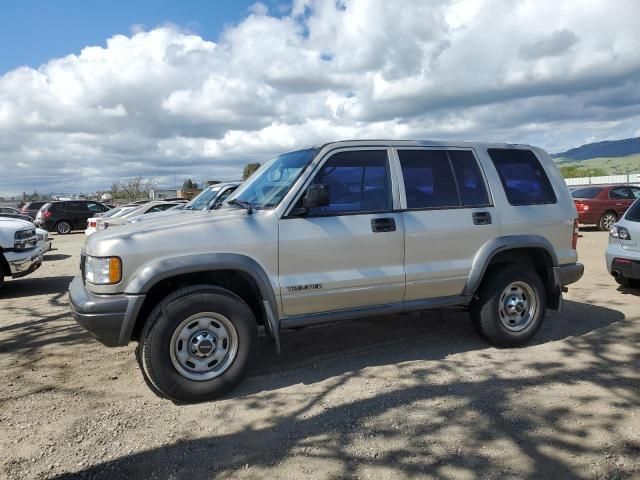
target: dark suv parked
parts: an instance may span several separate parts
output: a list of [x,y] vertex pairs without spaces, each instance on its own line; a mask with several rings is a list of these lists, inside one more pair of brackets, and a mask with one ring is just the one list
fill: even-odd
[[44,201],[34,201],[32,202],[27,202],[20,210],[23,215],[27,215],[34,219],[41,207],[48,203]]
[[77,200],[73,201],[58,201],[48,203],[41,208],[36,217],[35,224],[49,231],[55,231],[60,234],[67,234],[74,230],[80,230],[85,228],[87,219],[108,211],[108,207],[98,202],[82,200]]

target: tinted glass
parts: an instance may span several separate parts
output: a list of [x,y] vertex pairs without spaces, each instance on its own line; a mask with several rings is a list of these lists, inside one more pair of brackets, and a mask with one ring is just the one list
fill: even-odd
[[485,206],[489,204],[489,198],[484,179],[477,162],[472,152],[459,150],[450,150],[448,153],[452,163],[459,192],[462,203],[462,205],[471,207],[476,206]]
[[86,210],[86,204],[83,202],[78,202],[70,201],[72,202],[67,202],[67,210],[74,211],[82,211]]
[[487,149],[500,177],[509,203],[513,205],[525,205],[548,204],[555,204],[557,200],[551,184],[538,160],[530,150],[508,149]]
[[437,150],[399,150],[398,153],[404,179],[408,209],[433,208],[452,207],[461,205],[451,165],[445,151]]
[[58,202],[60,203],[56,203],[50,204],[49,211],[60,212],[65,210],[66,208],[66,202]]
[[640,198],[640,188],[631,186],[629,188],[634,198]]
[[627,211],[624,217],[626,220],[636,222],[640,222],[640,200],[636,200],[632,205]]
[[352,213],[387,211],[391,209],[392,200],[387,158],[387,152],[383,150],[372,150],[368,151],[353,151],[337,153],[327,160],[313,180],[313,184],[325,184],[329,186],[330,202],[328,206],[311,208],[309,214],[329,214]]
[[634,198],[629,190],[625,187],[615,187],[617,188],[612,188],[609,192],[609,198],[612,199],[632,199]]
[[592,199],[596,197],[601,193],[603,189],[599,187],[585,187],[583,188],[579,188],[571,192],[572,198]]

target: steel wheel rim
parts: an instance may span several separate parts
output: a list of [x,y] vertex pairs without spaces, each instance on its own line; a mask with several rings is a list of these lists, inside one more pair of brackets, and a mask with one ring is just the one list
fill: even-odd
[[610,213],[608,213],[604,215],[603,220],[603,226],[608,230],[613,226],[616,220],[615,216]]
[[531,286],[525,282],[521,281],[516,281],[508,285],[503,291],[499,300],[499,314],[501,323],[508,331],[515,332],[520,332],[529,327],[535,318],[538,308],[538,302],[535,292]]
[[69,233],[71,228],[69,223],[67,222],[60,222],[58,225],[58,233],[62,234],[66,234]]
[[231,365],[237,356],[238,346],[238,334],[232,322],[226,316],[213,312],[202,312],[193,315],[181,322],[173,333],[170,344],[170,353],[173,366],[180,375],[190,380],[197,381],[207,381],[222,375]]

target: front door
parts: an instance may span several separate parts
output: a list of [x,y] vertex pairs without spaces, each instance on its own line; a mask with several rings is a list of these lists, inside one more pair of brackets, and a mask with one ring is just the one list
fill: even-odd
[[401,192],[406,239],[405,243],[406,301],[410,301],[460,295],[469,276],[475,255],[486,242],[500,235],[500,223],[497,212],[490,199],[484,176],[471,149],[457,149],[399,148],[397,152],[402,176]]
[[394,177],[386,148],[371,149],[343,150],[329,156],[314,174],[311,183],[328,185],[330,201],[328,206],[310,208],[301,214],[302,194],[294,206],[294,215],[290,213],[279,220],[279,264],[280,288],[283,311],[286,316],[332,311],[401,302],[404,294],[404,234],[402,214],[393,211],[400,203],[394,187]]

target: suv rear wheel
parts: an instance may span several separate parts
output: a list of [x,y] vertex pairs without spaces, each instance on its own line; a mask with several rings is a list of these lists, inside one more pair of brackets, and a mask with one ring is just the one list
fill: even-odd
[[504,267],[500,266],[490,271],[471,306],[470,313],[474,326],[479,333],[494,345],[504,347],[514,347],[526,344],[535,334],[542,324],[546,309],[546,297],[543,285],[539,277],[532,268],[526,265],[511,265]]
[[71,232],[72,228],[71,223],[65,220],[60,220],[62,221],[57,222],[55,226],[56,232],[59,234],[63,235],[68,234]]
[[140,356],[144,374],[159,393],[177,402],[188,403],[211,400],[219,397],[231,390],[245,377],[252,365],[257,349],[257,325],[253,313],[243,300],[228,290],[213,286],[199,285],[181,289],[170,295],[153,310],[142,331],[140,345]]

